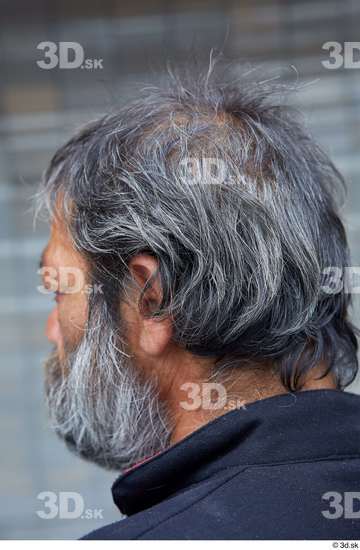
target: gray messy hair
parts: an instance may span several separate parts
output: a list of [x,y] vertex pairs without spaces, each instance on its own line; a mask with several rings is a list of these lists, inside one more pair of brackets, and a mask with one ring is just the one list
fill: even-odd
[[[90,123],[56,152],[44,177],[40,197],[52,214],[60,199],[63,213],[76,247],[89,259],[93,281],[103,284],[104,293],[90,297],[89,316],[104,300],[115,326],[118,321],[118,304],[129,283],[127,265],[132,256],[145,252],[157,258],[163,295],[161,305],[150,314],[157,317],[170,316],[173,322],[173,340],[195,355],[215,357],[217,366],[228,365],[239,369],[246,364],[270,364],[278,367],[282,382],[291,392],[299,389],[306,373],[321,362],[334,373],[339,389],[353,381],[358,368],[356,330],[348,318],[349,295],[344,290],[334,293],[323,292],[323,271],[331,265],[342,269],[350,264],[346,235],[338,213],[337,192],[344,187],[343,178],[333,164],[304,128],[296,111],[279,98],[279,88],[244,75],[237,84],[216,81],[216,70],[196,79],[172,77],[163,88],[147,88],[140,97],[120,110]],[[145,311],[143,300],[144,290],[138,306]]]

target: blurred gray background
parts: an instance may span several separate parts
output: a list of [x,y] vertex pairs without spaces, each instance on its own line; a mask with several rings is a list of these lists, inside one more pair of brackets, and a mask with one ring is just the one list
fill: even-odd
[[[304,85],[293,101],[305,112],[308,125],[349,181],[349,192],[344,215],[353,252],[353,265],[360,265],[359,177],[360,121],[360,69],[325,69],[321,62],[329,57],[322,46],[326,41],[355,42],[360,40],[360,2],[356,0],[283,1],[267,0],[234,0],[133,1],[126,4],[120,1],[33,1],[1,0],[0,5],[1,14],[0,57],[0,306],[1,454],[0,485],[2,500],[0,538],[76,538],[97,527],[118,519],[120,515],[111,500],[110,487],[117,474],[105,472],[72,456],[48,429],[42,393],[42,362],[50,347],[43,336],[45,320],[52,305],[49,297],[37,292],[39,255],[47,237],[47,227],[41,224],[33,230],[30,200],[40,176],[56,147],[69,137],[80,124],[123,103],[146,84],[158,81],[165,70],[167,61],[183,62],[195,55],[206,68],[211,48],[222,49],[227,60],[237,64],[254,63],[294,83],[297,77]],[[45,57],[36,47],[41,41],[72,41],[82,44],[86,58],[103,58],[103,69],[40,69],[35,62]],[[36,496],[42,491],[75,491],[83,497],[87,509],[103,509],[103,519],[40,519],[35,512],[46,508]],[[355,299],[354,316],[359,322],[359,304]],[[360,392],[359,382],[350,389]]]

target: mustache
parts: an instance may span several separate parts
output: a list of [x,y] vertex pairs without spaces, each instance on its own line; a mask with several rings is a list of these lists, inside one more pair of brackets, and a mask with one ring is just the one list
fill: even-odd
[[48,396],[50,389],[64,380],[68,376],[71,366],[71,358],[74,352],[67,352],[65,358],[61,358],[55,345],[46,359],[44,363],[44,369],[45,387],[46,395]]
[[59,380],[64,378],[65,371],[64,366],[60,360],[59,355],[56,348],[54,348],[46,360],[44,364],[45,388],[46,396],[49,397],[50,389],[59,382]]

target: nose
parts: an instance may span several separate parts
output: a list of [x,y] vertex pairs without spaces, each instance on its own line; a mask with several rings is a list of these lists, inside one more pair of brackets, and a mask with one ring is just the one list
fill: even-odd
[[50,314],[47,320],[45,333],[48,340],[52,343],[56,344],[59,348],[61,341],[61,334],[59,321],[58,316],[58,309],[59,308],[55,307]]

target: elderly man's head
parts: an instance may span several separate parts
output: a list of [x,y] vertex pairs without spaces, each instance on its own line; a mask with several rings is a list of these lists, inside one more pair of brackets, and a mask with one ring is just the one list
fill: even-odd
[[290,109],[277,103],[277,98],[257,83],[245,83],[238,87],[210,85],[208,80],[190,89],[176,83],[165,90],[148,89],[145,96],[119,112],[89,124],[56,153],[45,176],[41,197],[52,217],[52,233],[42,261],[58,273],[63,267],[75,268],[84,275],[84,285],[76,292],[57,291],[56,306],[48,319],[47,334],[56,347],[47,365],[47,394],[54,428],[78,453],[105,466],[121,469],[168,446],[182,412],[179,404],[183,383],[222,380],[227,387],[250,396],[261,388],[264,395],[302,389],[312,372],[341,388],[350,382],[356,372],[356,338],[347,317],[349,297],[344,291],[330,292],[323,277],[325,268],[348,266],[348,252],[344,229],[336,211],[334,194],[342,182],[341,176],[318,146],[309,138]]

